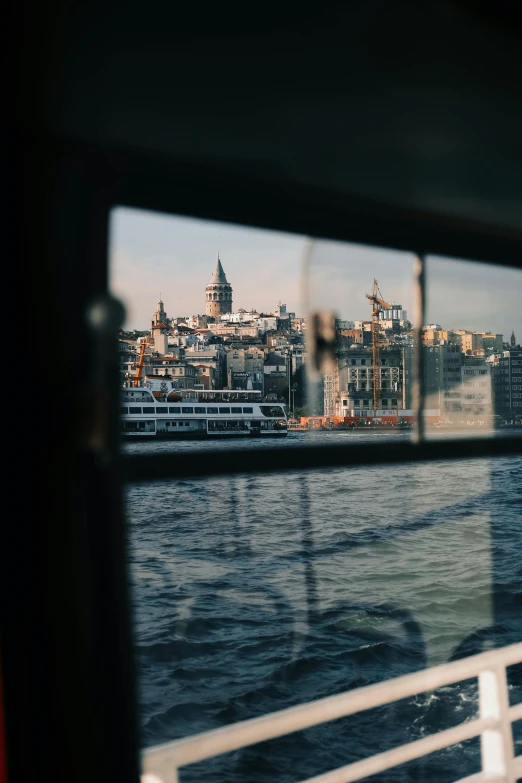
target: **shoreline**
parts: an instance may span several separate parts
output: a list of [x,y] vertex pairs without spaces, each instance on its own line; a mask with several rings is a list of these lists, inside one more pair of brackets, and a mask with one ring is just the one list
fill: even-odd
[[[314,434],[348,432],[366,433],[373,432],[415,432],[417,428],[415,426],[391,425],[362,425],[335,427],[315,427],[309,428],[288,426],[288,432],[299,433]],[[426,424],[424,430],[432,433],[436,432],[453,433],[483,432],[487,434],[499,434],[506,431],[515,432],[519,432],[522,438],[522,425],[507,425],[500,427],[491,428],[486,425],[477,425],[443,426]]]

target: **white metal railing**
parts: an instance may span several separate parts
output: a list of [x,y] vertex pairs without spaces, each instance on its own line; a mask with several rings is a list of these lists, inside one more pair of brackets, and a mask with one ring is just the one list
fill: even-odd
[[512,722],[522,719],[522,702],[510,707],[505,667],[522,662],[522,643],[518,643],[333,696],[303,704],[267,715],[146,749],[142,756],[142,783],[178,783],[179,768],[211,757],[264,741],[455,683],[477,677],[479,689],[479,717],[426,737],[306,780],[301,783],[350,783],[479,735],[481,739],[482,772],[461,779],[458,783],[515,783],[522,774],[522,756],[514,757],[512,733]]

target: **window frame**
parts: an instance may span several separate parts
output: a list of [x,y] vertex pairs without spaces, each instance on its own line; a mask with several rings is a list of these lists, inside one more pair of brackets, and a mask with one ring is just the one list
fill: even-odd
[[[58,395],[47,350],[41,354],[42,387],[50,418],[59,423],[50,445],[38,457],[34,496],[40,508],[52,509],[52,526],[30,507],[22,509],[29,524],[13,531],[14,549],[30,547],[30,558],[16,611],[8,613],[2,657],[8,725],[8,754],[13,778],[32,780],[43,776],[51,767],[59,780],[83,758],[82,780],[138,780],[137,680],[132,646],[130,597],[127,582],[126,529],[121,488],[131,482],[217,474],[221,462],[218,450],[192,461],[164,457],[141,460],[121,453],[119,425],[119,369],[117,337],[123,318],[121,306],[109,295],[109,225],[112,208],[119,206],[387,248],[522,268],[522,232],[400,208],[246,171],[231,171],[152,155],[142,149],[124,150],[23,131],[18,137],[26,152],[20,184],[20,224],[15,234],[32,274],[38,314],[50,319],[51,332],[65,322],[75,323],[74,339],[65,329],[62,340],[70,347],[74,371],[68,375],[70,395]],[[409,461],[473,458],[521,453],[520,439],[407,444],[402,448],[343,449],[311,447],[269,450],[242,452],[241,461],[228,455],[222,473],[266,472],[272,462],[278,471]],[[53,663],[59,651],[66,651],[61,667],[46,666],[45,677],[29,662],[35,635],[40,639],[39,661]],[[28,623],[19,625],[19,605],[25,605]],[[85,318],[96,306],[105,319]],[[41,722],[42,703],[54,720]],[[27,754],[26,736],[32,736],[33,753]],[[103,716],[93,706],[104,703]]]

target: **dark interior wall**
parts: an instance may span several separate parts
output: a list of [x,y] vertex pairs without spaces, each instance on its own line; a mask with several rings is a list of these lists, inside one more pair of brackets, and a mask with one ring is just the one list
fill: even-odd
[[36,122],[52,134],[216,166],[223,173],[231,170],[300,186],[308,185],[400,205],[520,228],[522,112],[519,99],[522,29],[516,3],[352,1],[347,3],[329,2],[310,8],[268,2],[256,8],[210,4],[77,3],[56,5],[52,10],[30,7],[37,18],[21,57],[38,66],[37,79],[22,99],[23,118],[31,128]]

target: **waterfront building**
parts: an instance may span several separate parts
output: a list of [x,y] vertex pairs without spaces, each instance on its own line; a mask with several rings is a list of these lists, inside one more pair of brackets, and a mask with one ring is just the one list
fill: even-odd
[[196,373],[194,387],[195,389],[214,390],[216,389],[216,371],[214,367],[204,364],[195,365],[195,371]]
[[263,391],[263,382],[265,355],[265,350],[260,346],[253,346],[239,347],[235,346],[226,348],[227,372],[227,382],[228,388],[235,389],[246,389],[249,381],[251,385],[249,388],[256,390]]
[[273,394],[279,399],[288,399],[288,391],[291,374],[289,359],[292,355],[288,349],[286,354],[270,351],[266,355],[265,362],[263,367],[264,383],[264,395]]
[[[336,370],[324,375],[324,414],[334,416],[347,416],[361,414],[366,410],[373,410],[373,367],[371,350],[363,347],[354,346],[338,355]],[[380,409],[398,409],[403,407],[403,354],[401,346],[390,346],[380,350],[381,392]]]
[[427,407],[431,409],[438,409],[442,412],[460,411],[461,406],[461,386],[462,380],[461,371],[462,363],[461,346],[444,341],[437,345],[423,345],[424,391]]
[[128,377],[135,374],[137,362],[137,341],[122,339],[118,341],[118,361],[119,367],[120,385],[122,385]]
[[210,344],[206,345],[199,342],[186,348],[184,352],[184,361],[195,366],[202,365],[213,368],[215,372],[215,388],[219,390],[227,385],[227,374],[226,353],[222,344]]
[[196,373],[195,367],[187,363],[178,361],[172,357],[167,357],[152,357],[150,361],[151,372],[144,375],[143,386],[158,388],[158,382],[165,381],[169,381],[169,388],[190,389],[194,388]]
[[522,351],[519,346],[503,351],[498,356],[498,362],[492,365],[494,407],[496,413],[510,420],[514,417],[522,417]]
[[223,314],[232,312],[232,287],[228,282],[218,254],[217,262],[210,281],[205,290],[206,296],[206,315],[213,318],[219,319]]
[[415,357],[413,341],[401,346],[402,354],[402,377],[403,381],[402,392],[402,408],[409,410],[413,408],[414,401],[413,388],[413,382],[415,375],[415,364],[414,359]]
[[[339,376],[336,367],[336,371],[325,373],[323,381],[323,392],[324,400],[323,407],[324,415],[330,417],[336,416],[336,412],[338,404],[339,390]],[[348,399],[341,401],[346,403],[346,407],[342,406],[341,411],[347,410],[349,400]],[[351,415],[348,413],[344,414],[342,413],[339,415]]]
[[493,414],[492,401],[491,364],[487,363],[484,357],[464,356],[461,371],[461,411],[465,413],[472,414],[476,416],[489,416]]
[[291,364],[292,370],[292,374],[296,374],[301,367],[305,364],[307,355],[306,349],[303,344],[293,344],[290,350]]

